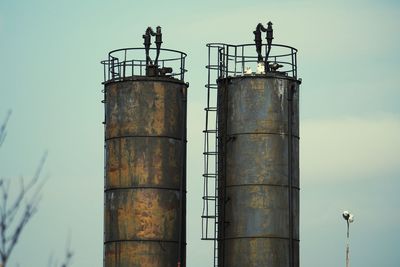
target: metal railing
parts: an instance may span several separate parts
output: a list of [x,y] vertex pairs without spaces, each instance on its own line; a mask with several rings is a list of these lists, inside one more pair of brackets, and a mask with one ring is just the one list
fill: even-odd
[[[119,81],[137,76],[146,76],[146,68],[148,67],[146,64],[146,59],[145,48],[123,48],[109,52],[108,59],[101,61],[104,68],[104,82]],[[184,81],[184,75],[187,71],[185,68],[185,59],[187,55],[180,51],[168,49],[161,49],[160,59],[159,57],[158,62],[160,68],[171,67],[173,72],[164,76],[169,77]],[[156,48],[150,48],[150,52],[154,55],[155,59]]]
[[[213,70],[218,73],[218,78],[223,78],[247,75],[264,75],[270,73],[278,73],[293,78],[297,78],[297,49],[289,46],[278,44],[272,44],[267,62],[272,66],[272,65],[276,64],[276,66],[281,65],[275,70],[268,70],[264,73],[257,73],[258,56],[254,44],[249,44],[235,45],[220,43],[211,43],[206,46],[211,50],[218,50],[218,61],[213,64],[210,64],[206,67]],[[263,50],[267,50],[267,43],[261,46]]]

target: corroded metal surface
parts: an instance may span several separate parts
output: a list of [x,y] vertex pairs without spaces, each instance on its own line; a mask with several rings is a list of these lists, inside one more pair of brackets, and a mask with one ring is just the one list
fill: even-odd
[[239,77],[219,80],[219,97],[218,121],[220,138],[219,142],[219,170],[220,185],[219,195],[225,200],[219,210],[219,260],[220,266],[228,267],[251,266],[292,267],[299,266],[299,155],[298,92],[298,83],[295,79],[274,75],[268,76]]
[[185,160],[186,138],[185,103],[187,86],[181,82],[170,82],[157,78],[149,78],[145,80],[132,80],[105,84],[106,126],[105,198],[104,263],[106,267],[141,266],[152,267],[177,266],[179,255],[182,255],[181,266],[185,266],[185,216],[186,194]]
[[148,187],[169,188],[179,190],[181,171],[183,163],[182,160],[181,141],[176,139],[168,138],[140,137],[135,138],[125,138],[111,139],[107,141],[106,157],[107,157],[106,167],[107,177],[105,185],[107,189],[126,187]]
[[[249,239],[226,240],[226,247],[232,251],[240,251],[240,254],[230,256],[226,256],[225,266],[273,266],[271,267],[280,266],[285,267],[289,266],[289,256],[288,252],[289,248],[286,240],[269,238],[270,239],[262,238],[253,238]],[[299,243],[297,240],[294,244],[294,253],[298,253],[294,255],[294,266],[299,266]]]
[[179,205],[179,193],[175,191],[143,188],[144,189],[124,189],[116,191],[107,191],[105,195],[105,224],[110,226],[105,229],[105,238],[106,242],[132,240],[148,240],[178,242],[179,220],[178,211]]
[[[286,135],[270,134],[244,134],[234,136],[236,137],[227,143],[226,160],[227,167],[226,170],[226,186],[232,186],[255,184],[281,186],[288,186],[288,160],[288,138]],[[298,162],[295,158],[296,165],[293,169],[298,171],[293,176],[293,186],[299,187]],[[293,138],[292,155],[298,155],[298,138]]]
[[[228,134],[254,133],[263,134],[288,134],[288,92],[292,84],[298,89],[297,83],[291,79],[280,78],[244,77],[238,78],[230,78],[228,86],[228,105],[227,128]],[[294,119],[292,126],[293,135],[299,137],[298,112],[298,95],[296,92],[293,96]],[[219,85],[224,86],[222,79]]]
[[106,140],[111,138],[129,136],[163,136],[180,139],[182,134],[182,118],[183,114],[182,109],[182,90],[185,91],[186,86],[182,83],[159,82],[155,81],[137,80],[139,81],[131,81],[112,83],[106,84]]
[[178,248],[178,244],[163,242],[142,242],[138,241],[136,242],[123,242],[117,243],[117,242],[105,244],[105,266],[112,267],[134,267],[149,266],[176,267],[176,252]]

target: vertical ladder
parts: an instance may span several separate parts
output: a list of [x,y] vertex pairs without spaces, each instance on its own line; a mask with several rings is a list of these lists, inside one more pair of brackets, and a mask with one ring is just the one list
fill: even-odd
[[208,73],[208,80],[205,86],[207,91],[207,106],[205,107],[206,115],[206,120],[204,134],[204,150],[203,154],[204,158],[204,172],[203,176],[204,182],[202,222],[202,240],[213,240],[214,249],[214,259],[213,266],[218,267],[218,207],[219,203],[218,198],[218,136],[217,113],[217,96],[218,90],[217,83],[219,64],[218,62],[214,64],[211,61],[211,52],[214,51],[218,52],[220,48],[217,46],[208,45],[208,65],[206,66]]

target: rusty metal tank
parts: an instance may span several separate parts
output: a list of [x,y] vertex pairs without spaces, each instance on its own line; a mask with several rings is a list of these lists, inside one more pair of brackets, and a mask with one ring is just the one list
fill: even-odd
[[[109,59],[102,62],[105,66],[104,100],[105,106],[105,168],[104,209],[104,266],[109,267],[167,267],[186,266],[186,113],[187,84],[183,82],[184,66],[182,61],[186,55],[178,51],[168,50],[179,55],[175,58],[178,62],[177,74],[162,75],[154,65],[150,75],[148,70],[149,64],[148,59],[139,60],[125,57],[136,49],[122,49],[110,52]],[[167,64],[172,64],[174,58],[166,58]],[[118,52],[126,55],[122,57],[117,56]],[[165,62],[161,59],[159,63],[162,67]]]
[[225,200],[222,212],[224,228],[220,230],[223,234],[220,240],[224,266],[234,267],[239,266],[271,266],[276,267],[299,266],[299,159],[298,84],[296,80],[277,75],[266,75],[261,77],[253,76],[247,77],[227,78],[219,81],[219,105],[218,123],[220,131],[219,155],[221,164],[219,171],[224,177],[220,181],[220,194]]
[[[205,134],[208,141],[216,131],[216,173],[212,167],[206,167],[204,176],[205,184],[203,222],[203,239],[214,240],[214,267],[259,267],[263,266],[274,267],[299,267],[299,87],[301,80],[297,78],[297,50],[293,47],[272,43],[272,22],[266,28],[259,24],[254,32],[255,36],[255,44],[234,45],[219,43],[208,44],[208,96]],[[212,161],[213,150],[205,146],[206,166],[213,166]],[[216,128],[210,128],[208,120],[213,116],[217,119]],[[267,32],[267,44],[262,44],[261,31]],[[214,237],[208,229],[215,229]],[[215,186],[212,180],[216,176]],[[210,208],[215,202],[215,209]],[[216,103],[210,103],[217,99]]]

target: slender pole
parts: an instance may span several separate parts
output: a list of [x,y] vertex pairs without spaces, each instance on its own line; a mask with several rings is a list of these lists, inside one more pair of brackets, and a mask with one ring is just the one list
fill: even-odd
[[347,237],[346,252],[346,267],[349,267],[349,222],[347,219]]

